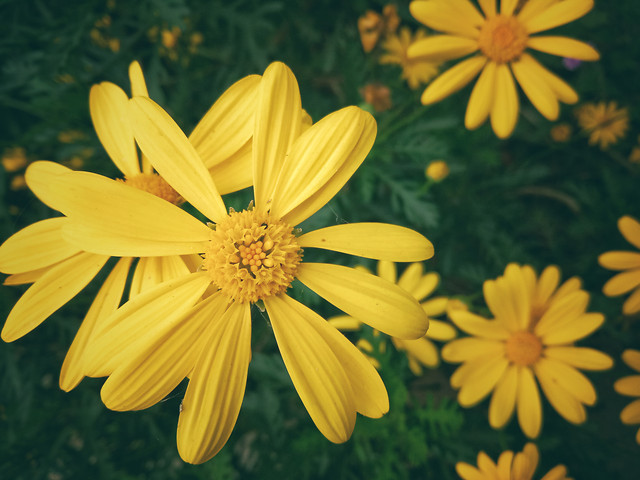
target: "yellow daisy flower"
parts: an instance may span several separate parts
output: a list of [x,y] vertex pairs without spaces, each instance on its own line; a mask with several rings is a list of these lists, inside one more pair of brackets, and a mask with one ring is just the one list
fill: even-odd
[[599,60],[599,53],[586,43],[562,36],[532,36],[539,32],[563,25],[581,17],[593,8],[593,0],[528,0],[516,14],[517,0],[501,0],[499,13],[495,0],[478,0],[482,13],[468,0],[421,0],[410,3],[410,11],[417,20],[435,30],[446,32],[442,35],[433,35],[413,44],[409,49],[408,57],[436,61],[451,60],[474,54],[442,74],[431,83],[422,94],[422,103],[426,105],[435,103],[464,87],[480,74],[470,96],[465,118],[465,126],[469,129],[478,128],[490,115],[492,128],[498,137],[505,138],[511,134],[518,119],[519,103],[515,78],[528,98],[544,117],[554,122],[559,116],[559,101],[572,104],[578,101],[578,95],[568,84],[545,68],[527,52],[527,48],[554,55],[592,61]]
[[[11,275],[4,281],[6,285],[33,284],[22,296],[10,312],[1,333],[3,341],[11,342],[27,334],[78,294],[97,274],[109,259],[109,255],[87,252],[64,241],[62,230],[69,220],[64,216],[37,222],[17,232],[0,246],[0,271]],[[253,114],[248,102],[255,98],[260,76],[252,76],[238,82],[225,93],[198,124],[190,140],[227,192],[251,185],[250,175],[229,170],[244,166],[250,155],[251,128],[237,127],[236,121],[250,122]],[[128,95],[119,87],[107,81],[92,87],[90,94],[90,113],[97,135],[112,161],[125,177],[121,184],[127,190],[138,189],[173,204],[181,202],[180,196],[162,177],[155,173],[144,157],[141,170],[132,129],[128,117]],[[124,256],[117,263],[97,294],[67,354],[61,370],[60,387],[68,392],[83,379],[80,360],[95,326],[118,308],[133,261],[132,256]],[[129,299],[150,287],[193,270],[193,258],[172,254],[150,258],[141,251],[129,290]],[[41,179],[49,175],[62,175],[72,171],[54,162],[38,162],[27,169],[26,180],[29,186],[44,203],[54,210],[61,210],[54,195],[49,195],[47,181]],[[129,69],[133,95],[148,96],[140,64],[133,62]],[[247,98],[238,111],[232,106]],[[128,206],[123,206],[121,213],[128,211]]]
[[[399,338],[391,337],[391,341],[397,350],[406,352],[411,371],[418,376],[422,374],[424,365],[431,368],[437,367],[440,361],[437,347],[431,340],[446,341],[453,339],[456,335],[456,329],[447,322],[433,319],[432,317],[444,314],[447,309],[448,297],[436,297],[423,301],[435,290],[439,283],[439,275],[434,272],[424,273],[422,263],[413,263],[407,267],[398,280],[397,271],[395,263],[388,261],[379,261],[377,268],[377,275],[397,285],[408,292],[418,301],[429,318],[429,330],[422,338],[410,340]],[[327,321],[342,331],[355,331],[359,330],[363,322],[359,319],[349,316],[336,316]],[[368,342],[364,341],[358,345],[367,353],[372,353],[374,347]],[[379,367],[378,361],[372,358],[374,366]],[[363,267],[359,267],[363,270],[368,271]]]
[[[640,375],[632,375],[620,379],[615,382],[614,387],[615,391],[622,395],[638,397],[624,408],[621,412],[620,416],[621,420],[624,424],[640,424]],[[640,351],[636,350],[625,350],[622,355],[623,361],[631,368],[640,373]],[[640,428],[636,435],[636,442],[640,445]]]
[[[503,452],[496,463],[484,452],[479,452],[477,459],[478,467],[462,462],[456,463],[456,470],[459,476],[464,480],[532,480],[539,461],[539,452],[535,444],[531,443],[527,443],[522,452],[518,452],[514,458],[514,453],[509,450]],[[558,465],[544,475],[540,480],[571,480],[567,475],[567,471],[566,467],[562,465]]]
[[[611,297],[623,295],[631,291],[634,291],[623,304],[623,314],[630,315],[640,311],[640,252],[624,251],[612,251],[601,254],[598,259],[599,262],[602,267],[612,270],[622,271],[607,281],[603,288],[603,293]],[[619,230],[625,239],[636,248],[640,249],[640,222],[629,216],[623,216],[618,221],[618,226]]]
[[417,30],[414,36],[408,27],[402,27],[398,34],[392,34],[388,35],[382,45],[386,53],[381,56],[379,60],[380,64],[396,64],[402,67],[402,76],[407,82],[411,89],[417,89],[420,85],[428,82],[437,75],[439,63],[428,61],[418,58],[408,58],[407,54],[408,50],[412,44],[426,37],[427,33],[422,29]]
[[582,289],[580,280],[574,276],[559,287],[560,271],[556,266],[547,266],[538,279],[532,267],[509,264],[502,277],[484,282],[484,298],[495,319],[489,320],[469,312],[455,310],[448,312],[455,325],[472,336],[447,343],[442,350],[442,358],[447,362],[464,363],[451,376],[451,385],[459,390],[458,401],[465,408],[478,403],[493,391],[489,408],[489,423],[494,428],[501,428],[508,422],[515,408],[522,431],[530,438],[539,436],[542,419],[542,406],[536,379],[551,406],[570,423],[579,424],[587,420],[584,405],[593,405],[596,400],[596,393],[591,383],[579,370],[602,370],[612,367],[613,361],[609,356],[594,349],[574,346],[574,342],[589,335],[603,324],[604,316],[599,313],[585,313],[590,295]]
[[[374,142],[376,125],[372,116],[356,107],[347,107],[302,130],[303,113],[297,81],[287,66],[276,62],[268,67],[259,85],[253,134],[254,204],[240,212],[227,210],[196,149],[164,110],[148,98],[136,97],[129,101],[136,141],[153,166],[185,200],[213,223],[207,225],[176,206],[106,178],[85,172],[41,176],[71,222],[65,228],[65,237],[92,252],[111,255],[203,255],[199,270],[155,287],[129,301],[98,327],[84,363],[89,375],[110,375],[100,392],[106,405],[113,410],[134,410],[149,407],[164,398],[188,375],[189,381],[178,423],[177,442],[180,456],[189,463],[201,463],[217,454],[230,436],[242,402],[251,352],[251,304],[258,303],[265,307],[287,370],[316,427],[332,442],[346,442],[354,427],[356,412],[376,418],[388,411],[387,392],[377,372],[353,345],[321,317],[285,293],[295,278],[337,307],[384,332],[402,338],[422,338],[428,327],[428,316],[409,293],[385,280],[344,266],[302,262],[302,248],[322,248],[371,258],[404,261],[420,261],[433,256],[433,245],[421,235],[404,227],[371,223],[335,225],[298,236],[294,226],[312,215],[338,192],[366,157]],[[198,303],[208,289],[216,291]]]
[[600,102],[596,104],[592,103],[587,103],[579,108],[576,113],[579,124],[583,131],[589,135],[589,144],[594,145],[599,144],[600,148],[604,150],[625,136],[629,126],[628,110],[626,108],[618,109],[616,102]]

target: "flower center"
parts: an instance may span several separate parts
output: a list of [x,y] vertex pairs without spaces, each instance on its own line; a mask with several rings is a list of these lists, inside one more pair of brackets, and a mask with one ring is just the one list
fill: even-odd
[[168,184],[160,175],[153,173],[149,174],[141,173],[132,177],[128,177],[123,181],[130,186],[145,191],[176,205],[182,202],[182,198],[175,189]]
[[497,15],[488,19],[482,26],[478,40],[480,50],[489,58],[498,63],[503,63],[508,62],[521,55],[526,47],[528,39],[528,35],[523,25],[513,16]]
[[235,301],[252,303],[285,292],[295,277],[297,267],[302,257],[302,252],[290,225],[282,221],[273,219],[268,213],[253,209],[240,212],[231,212],[229,216],[215,226],[210,244],[204,256],[203,268],[208,271],[213,281],[223,293]]
[[526,366],[534,364],[540,357],[542,352],[542,344],[538,337],[532,333],[527,331],[520,331],[512,334],[506,341],[506,356],[511,362],[522,366]]

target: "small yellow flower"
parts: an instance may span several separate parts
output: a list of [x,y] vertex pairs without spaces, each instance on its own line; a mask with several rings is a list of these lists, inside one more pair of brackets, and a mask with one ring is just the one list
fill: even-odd
[[550,134],[553,141],[562,143],[568,141],[571,137],[572,132],[572,128],[569,124],[565,123],[561,123],[552,127]]
[[618,109],[616,102],[600,102],[596,104],[592,103],[585,104],[578,109],[576,113],[579,125],[585,133],[589,135],[589,144],[594,145],[598,144],[602,150],[608,149],[609,145],[617,143],[619,139],[624,137],[629,127],[629,120],[627,108]]
[[84,138],[85,136],[83,132],[76,130],[67,130],[59,133],[58,136],[58,141],[62,143],[73,143]]
[[[632,291],[634,291],[623,304],[623,314],[629,315],[640,312],[640,252],[624,251],[610,251],[600,255],[598,259],[601,266],[608,269],[622,271],[609,279],[603,287],[603,294],[613,297],[622,295]],[[618,228],[623,237],[633,246],[640,249],[640,222],[629,216],[623,216],[618,221]]]
[[407,82],[411,89],[417,89],[420,85],[428,82],[437,75],[439,63],[430,61],[423,60],[419,58],[408,58],[407,54],[408,50],[412,44],[428,36],[423,29],[418,29],[413,37],[408,27],[402,27],[398,34],[392,34],[388,35],[382,45],[386,52],[379,60],[381,64],[398,64],[403,68],[402,76]]
[[368,84],[363,88],[361,93],[365,102],[371,105],[376,112],[382,112],[390,109],[392,105],[391,98],[391,91],[387,86],[377,83],[373,84]]
[[120,40],[116,38],[110,38],[108,41],[108,46],[111,50],[114,53],[119,51],[120,49]]
[[[456,471],[463,480],[532,480],[534,474],[539,462],[539,452],[535,444],[531,443],[527,443],[522,452],[518,452],[514,457],[513,451],[508,450],[503,452],[496,463],[483,451],[479,452],[477,459],[478,467],[462,462],[456,463]],[[541,478],[541,480],[572,480],[567,475],[567,468],[563,465],[558,465]]]
[[468,103],[464,125],[469,129],[476,129],[490,116],[494,133],[501,138],[509,137],[515,127],[519,114],[519,102],[516,81],[537,110],[550,121],[557,120],[559,113],[559,102],[572,104],[577,102],[579,96],[568,84],[540,64],[527,50],[531,49],[554,55],[592,61],[600,59],[598,52],[586,43],[560,36],[539,36],[534,34],[566,24],[588,13],[593,7],[593,0],[551,1],[531,1],[524,3],[521,10],[516,10],[518,0],[501,0],[499,12],[495,0],[483,0],[479,2],[481,11],[468,0],[417,0],[410,3],[410,12],[421,23],[444,34],[430,36],[412,44],[408,53],[409,57],[433,61],[451,60],[469,56],[431,82],[421,96],[422,103],[426,105],[438,102],[466,86],[479,74]]
[[426,177],[434,181],[438,182],[442,180],[448,176],[450,172],[448,165],[445,161],[441,160],[437,160],[431,162],[426,168],[425,173]]
[[24,175],[20,174],[15,176],[11,179],[10,185],[10,189],[15,191],[18,190],[24,189],[26,187],[26,183]]
[[400,22],[399,16],[397,14],[397,7],[394,5],[386,5],[383,9],[382,15],[374,11],[369,10],[358,19],[358,28],[360,35],[362,45],[365,52],[369,52],[375,48],[380,38],[384,34],[390,34],[396,31]]
[[20,147],[15,147],[6,149],[3,155],[1,162],[3,167],[5,171],[10,173],[15,172],[26,167],[27,163],[26,153],[24,148]]
[[605,320],[601,313],[586,313],[590,294],[581,289],[581,281],[574,276],[559,287],[560,273],[556,266],[548,266],[538,278],[532,267],[509,264],[500,278],[485,281],[483,289],[486,302],[495,318],[489,320],[464,310],[453,310],[448,313],[456,326],[471,336],[455,340],[442,347],[442,357],[446,362],[463,363],[451,376],[451,385],[459,390],[458,401],[464,407],[472,407],[493,392],[489,408],[489,423],[494,428],[501,428],[508,422],[516,407],[519,424],[524,434],[533,439],[539,435],[542,423],[542,405],[536,380],[552,407],[569,422],[579,424],[587,420],[584,405],[593,405],[596,400],[596,392],[589,380],[579,370],[602,370],[612,367],[613,361],[609,356],[594,349],[574,346],[574,342],[587,336],[600,327]]
[[175,47],[182,33],[180,27],[175,26],[170,29],[163,29],[161,32],[161,37],[163,46],[168,49],[171,49]]
[[[640,351],[636,350],[625,350],[622,355],[623,361],[632,369],[639,373],[639,375],[628,376],[615,381],[614,388],[617,393],[628,396],[638,397],[624,408],[621,412],[620,417],[621,421],[625,424],[640,424]],[[640,428],[636,435],[636,442],[640,445]]]

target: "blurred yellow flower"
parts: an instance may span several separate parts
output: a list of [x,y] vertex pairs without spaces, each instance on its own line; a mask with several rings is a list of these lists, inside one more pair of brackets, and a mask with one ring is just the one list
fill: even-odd
[[58,141],[62,143],[73,143],[84,138],[85,138],[85,134],[78,130],[66,130],[58,133]]
[[389,34],[395,32],[399,26],[400,20],[397,14],[397,6],[390,4],[384,7],[382,15],[374,11],[369,10],[358,19],[358,28],[362,45],[365,52],[369,52],[375,48],[380,38],[384,34]]
[[569,124],[565,123],[554,125],[551,129],[550,134],[553,141],[558,142],[567,142],[571,137],[572,132],[572,128]]
[[[624,251],[610,251],[600,255],[598,261],[602,267],[612,270],[621,271],[606,282],[602,289],[605,295],[613,297],[622,295],[632,291],[634,291],[623,304],[623,314],[630,315],[640,311],[640,252]],[[640,223],[635,219],[629,216],[623,216],[618,221],[618,228],[623,237],[633,246],[640,249]]]
[[624,137],[629,126],[628,108],[617,109],[617,102],[600,102],[596,104],[588,103],[583,105],[577,109],[576,113],[579,125],[585,133],[589,135],[589,144],[594,145],[598,144],[602,150],[607,149],[609,145],[617,143],[618,140]]
[[180,27],[174,26],[170,29],[163,29],[161,32],[162,45],[168,49],[173,49],[176,45],[182,33]]
[[[639,375],[628,376],[615,381],[614,388],[617,393],[628,396],[638,397],[624,408],[621,412],[620,417],[621,421],[625,424],[640,424],[640,350],[624,350],[622,357],[623,361],[632,369],[639,373]],[[636,442],[640,445],[640,428],[636,434]]]
[[371,105],[376,112],[382,112],[390,109],[392,105],[390,88],[385,85],[377,83],[368,84],[362,89],[361,93],[365,102]]
[[[496,463],[483,451],[479,452],[477,459],[478,467],[462,462],[456,463],[456,471],[463,480],[532,480],[534,474],[539,462],[539,452],[535,444],[531,443],[527,443],[522,452],[518,452],[514,458],[514,453],[509,450],[503,452]],[[552,469],[540,479],[543,480],[571,480],[567,475],[567,468],[563,465],[558,465]]]
[[431,162],[426,168],[425,173],[426,177],[434,181],[438,182],[442,180],[448,176],[450,172],[448,165],[445,161],[441,160],[436,160]]
[[10,173],[15,172],[26,167],[27,163],[26,153],[24,148],[20,147],[12,147],[5,150],[1,160],[2,165],[5,171]]
[[459,390],[458,401],[462,407],[472,407],[493,392],[489,408],[489,423],[494,428],[501,428],[508,422],[517,405],[518,420],[522,430],[530,439],[539,436],[542,422],[542,406],[536,379],[550,404],[559,414],[571,423],[578,424],[587,420],[584,405],[593,405],[596,400],[596,393],[591,383],[579,370],[602,370],[612,367],[613,361],[609,356],[594,349],[574,346],[574,342],[587,336],[600,327],[605,320],[601,313],[585,313],[590,295],[581,288],[581,281],[575,277],[568,280],[558,288],[560,273],[556,266],[548,266],[538,278],[532,267],[509,264],[500,278],[485,281],[483,287],[485,300],[494,318],[489,320],[467,311],[455,310],[448,313],[456,326],[472,336],[450,342],[442,348],[442,357],[446,362],[463,363],[451,376],[451,385]]
[[26,187],[27,186],[24,175],[20,174],[21,175],[15,175],[11,180],[10,185],[10,189],[16,191],[16,190],[20,190]]
[[379,59],[380,64],[396,64],[402,67],[402,76],[407,82],[411,89],[416,89],[422,84],[429,82],[438,72],[438,67],[439,63],[420,59],[421,58],[408,58],[407,53],[410,45],[426,37],[426,32],[422,29],[417,30],[413,37],[408,27],[402,27],[398,34],[389,34],[381,45],[386,52]]
[[519,100],[514,77],[535,107],[550,121],[557,120],[559,113],[559,102],[572,104],[578,101],[578,95],[569,85],[545,68],[525,50],[532,49],[554,55],[592,61],[600,59],[598,52],[588,44],[570,38],[555,36],[533,36],[533,34],[568,23],[588,13],[593,7],[593,0],[573,0],[569,2],[529,1],[517,12],[518,0],[502,0],[499,13],[494,0],[479,1],[482,13],[468,0],[415,0],[410,5],[411,14],[420,22],[435,30],[445,32],[441,35],[432,35],[413,44],[409,49],[408,57],[434,61],[452,60],[474,54],[437,77],[423,92],[421,101],[424,105],[435,103],[464,87],[480,74],[470,96],[465,118],[465,126],[469,129],[476,129],[490,116],[494,133],[501,138],[509,137],[515,127],[519,113]]
[[640,146],[637,146],[633,147],[631,152],[629,156],[629,161],[633,163],[640,163]]
[[[437,346],[431,340],[445,341],[453,339],[457,334],[455,328],[446,321],[436,320],[431,317],[443,315],[447,310],[448,300],[445,296],[436,297],[425,300],[437,288],[439,281],[439,274],[432,272],[424,274],[422,263],[413,263],[407,267],[398,280],[397,271],[395,263],[388,261],[378,261],[377,275],[397,285],[410,293],[416,300],[420,302],[423,309],[430,318],[430,326],[428,332],[422,338],[411,340],[398,338],[391,336],[391,341],[397,350],[406,352],[411,371],[416,375],[422,375],[423,365],[432,368],[437,367],[440,362]],[[346,331],[355,331],[360,329],[362,321],[347,315],[340,315],[327,320],[339,330]],[[358,347],[368,353],[373,353],[373,347],[367,340],[357,342]],[[380,365],[374,358],[370,357],[377,369]],[[367,271],[363,266],[358,268]],[[374,330],[374,335],[377,336],[378,332]]]

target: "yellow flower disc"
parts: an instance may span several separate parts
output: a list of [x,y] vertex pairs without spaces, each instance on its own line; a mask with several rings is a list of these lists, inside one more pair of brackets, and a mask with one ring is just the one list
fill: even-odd
[[498,63],[506,63],[518,57],[522,54],[526,47],[528,39],[528,35],[524,27],[516,18],[511,16],[498,15],[488,19],[482,27],[478,39],[478,44],[481,51],[490,59]]
[[238,302],[255,302],[285,292],[295,277],[297,267],[302,258],[302,251],[290,225],[280,220],[275,220],[266,212],[255,210],[245,210],[241,212],[233,212],[224,220],[216,225],[208,250],[205,254],[203,266],[210,274],[213,281],[224,294]]
[[521,331],[512,333],[506,342],[506,356],[512,363],[523,366],[528,366],[533,364],[540,358],[542,351],[542,344],[539,338],[532,333],[527,331]]
[[146,174],[142,173],[135,176],[126,178],[125,183],[132,187],[145,191],[176,205],[182,202],[182,198],[175,189],[173,189],[159,174]]

